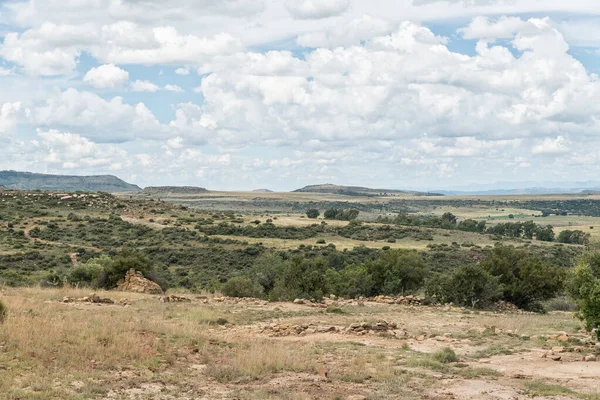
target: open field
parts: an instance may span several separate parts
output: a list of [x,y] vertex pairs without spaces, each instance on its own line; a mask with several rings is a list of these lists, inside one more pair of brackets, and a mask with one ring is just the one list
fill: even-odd
[[[128,299],[122,304],[61,303],[63,296],[82,297],[88,292],[74,289],[17,289],[3,288],[1,297],[9,309],[8,319],[0,327],[0,399],[14,399],[356,399],[600,399],[600,362],[581,361],[595,353],[593,342],[570,313],[556,312],[546,315],[520,314],[500,314],[439,307],[389,305],[370,302],[331,302],[328,309],[288,303],[268,303],[254,300],[224,301],[190,295],[191,303],[163,304],[155,296],[113,292],[98,292],[100,296],[117,300]],[[395,329],[367,333],[347,332],[347,327],[359,322],[373,324],[381,319],[398,325]],[[286,332],[285,326],[298,327],[302,334]]]

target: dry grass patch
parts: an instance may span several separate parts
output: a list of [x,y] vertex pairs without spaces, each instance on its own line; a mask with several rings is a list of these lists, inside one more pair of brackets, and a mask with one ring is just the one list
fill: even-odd
[[222,383],[234,382],[238,383],[259,380],[274,374],[285,372],[301,372],[316,373],[318,365],[303,346],[292,346],[288,344],[275,341],[249,341],[236,344],[231,352],[227,352],[219,358],[212,361],[207,368],[207,374]]

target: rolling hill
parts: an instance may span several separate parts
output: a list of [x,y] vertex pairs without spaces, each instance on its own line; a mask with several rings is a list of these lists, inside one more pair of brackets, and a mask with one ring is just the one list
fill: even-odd
[[51,175],[26,172],[8,171],[0,171],[0,186],[8,189],[31,190],[47,190],[70,191],[101,192],[110,192],[108,193],[138,191],[142,189],[136,185],[130,184],[112,175],[88,176]]

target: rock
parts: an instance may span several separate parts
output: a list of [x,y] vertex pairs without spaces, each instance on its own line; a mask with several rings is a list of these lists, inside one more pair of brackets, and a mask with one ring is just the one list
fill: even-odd
[[569,336],[567,335],[559,335],[557,338],[558,341],[565,342],[569,340]]
[[164,296],[160,298],[160,301],[166,303],[174,303],[187,302],[191,302],[191,299],[185,297],[173,295],[169,295],[171,296]]
[[600,352],[600,343],[596,343],[595,346],[595,350],[596,352]]
[[151,294],[164,294],[162,288],[157,284],[145,278],[141,272],[130,269],[123,280],[119,281],[118,286],[118,290],[128,292]]
[[552,347],[552,352],[557,353],[563,353],[565,352],[565,348],[561,346],[555,346],[557,347]]
[[295,299],[293,303],[296,304],[302,305],[305,304],[305,301],[301,299]]
[[589,355],[585,357],[584,356],[584,361],[587,362],[595,362],[597,359],[597,357],[593,355]]
[[559,361],[563,358],[560,356],[553,356],[550,358],[554,361]]

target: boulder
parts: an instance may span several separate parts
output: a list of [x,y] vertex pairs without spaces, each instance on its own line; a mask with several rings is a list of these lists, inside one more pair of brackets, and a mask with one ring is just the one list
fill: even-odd
[[157,284],[145,278],[141,272],[130,269],[125,276],[125,278],[118,283],[118,290],[128,292],[151,294],[156,294],[160,295],[164,294],[162,288]]

